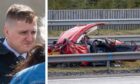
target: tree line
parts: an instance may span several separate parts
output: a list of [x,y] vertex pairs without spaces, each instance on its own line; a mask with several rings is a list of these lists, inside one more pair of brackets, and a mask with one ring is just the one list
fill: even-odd
[[53,10],[68,9],[124,9],[128,8],[126,9],[136,8],[140,8],[140,0],[48,0],[48,8],[49,10]]

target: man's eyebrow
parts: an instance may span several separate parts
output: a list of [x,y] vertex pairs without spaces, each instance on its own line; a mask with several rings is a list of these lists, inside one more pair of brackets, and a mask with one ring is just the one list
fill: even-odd
[[19,31],[19,33],[27,33],[29,31]]

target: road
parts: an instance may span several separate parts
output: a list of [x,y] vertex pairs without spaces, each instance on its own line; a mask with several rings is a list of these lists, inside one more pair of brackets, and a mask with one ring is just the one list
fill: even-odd
[[82,78],[68,79],[50,79],[48,80],[48,84],[140,84],[140,76],[122,76],[118,77],[101,77],[87,78]]

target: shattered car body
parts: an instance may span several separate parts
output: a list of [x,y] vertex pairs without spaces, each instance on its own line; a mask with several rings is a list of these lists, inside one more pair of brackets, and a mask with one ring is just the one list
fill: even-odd
[[58,54],[77,54],[92,53],[109,52],[118,52],[133,51],[137,51],[138,49],[138,47],[135,42],[132,42],[132,44],[127,44],[124,42],[119,40],[113,39],[104,38],[102,39],[90,39],[88,36],[88,34],[98,29],[98,26],[105,25],[105,23],[99,22],[100,23],[95,23],[84,25],[76,26],[68,30],[63,32],[58,39],[58,41],[53,43],[52,45],[49,45],[48,50],[49,55]]

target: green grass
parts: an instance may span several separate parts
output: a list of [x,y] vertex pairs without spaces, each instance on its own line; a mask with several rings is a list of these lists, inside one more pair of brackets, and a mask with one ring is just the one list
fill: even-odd
[[[78,67],[74,68],[76,67],[72,67],[58,68],[59,67],[55,68],[57,67],[53,68],[49,67],[48,70],[48,72],[88,72],[99,71],[108,70],[108,68],[106,66],[102,66],[94,67],[90,66],[92,67]],[[110,67],[109,69],[112,70],[117,70],[115,71],[123,70],[132,71],[130,70],[139,69],[140,67],[140,60],[135,60],[137,61],[121,61],[118,63],[122,66],[118,67]]]
[[[95,72],[108,70],[109,69],[105,66],[99,66],[101,67],[97,66],[99,67],[78,67],[74,68],[70,67],[60,68],[50,68],[49,66],[48,71],[49,72],[82,72],[86,73]],[[140,60],[135,60],[137,61],[122,61],[120,62],[121,66],[119,67],[110,67],[109,70],[116,71],[122,71],[120,70],[130,71],[135,70],[140,68]]]
[[[106,67],[80,67],[78,68],[48,68],[48,72],[89,72],[87,73],[91,72],[98,71],[104,71],[109,69]],[[130,71],[135,69],[139,69],[138,68],[134,68],[130,67],[132,68],[128,67],[112,67],[108,70],[120,71],[123,70]]]
[[113,30],[111,29],[107,30],[103,29],[101,30],[97,30],[90,35],[136,35],[140,34],[140,29],[130,30],[124,30],[118,31],[120,30]]
[[[90,35],[98,36],[96,35],[136,35],[140,34],[140,28],[136,28],[138,29],[135,29],[131,30],[133,29],[129,30],[120,30],[106,29],[102,29],[94,31],[91,35],[90,33]],[[49,37],[59,37],[60,35],[63,31],[62,30],[60,31],[49,31],[48,34]]]

